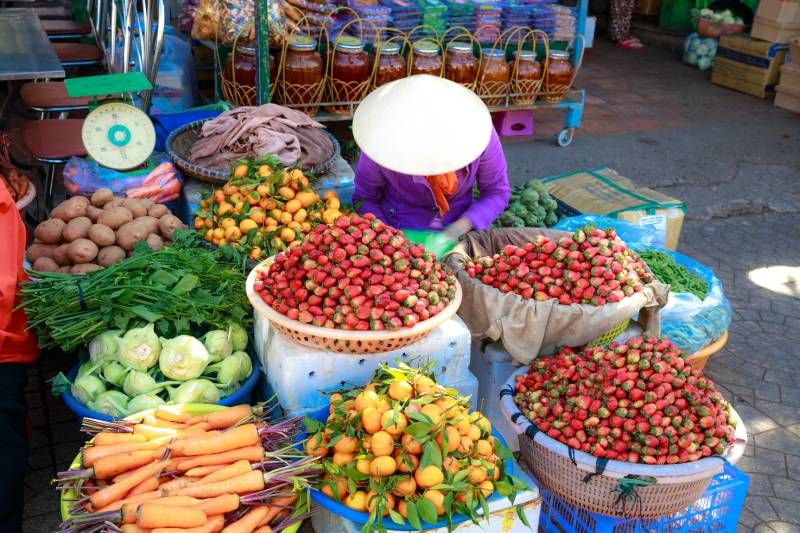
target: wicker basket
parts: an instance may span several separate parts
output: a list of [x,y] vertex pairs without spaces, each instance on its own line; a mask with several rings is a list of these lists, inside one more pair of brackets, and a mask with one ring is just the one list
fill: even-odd
[[587,348],[609,344],[626,330],[630,322],[630,318],[619,323],[618,325],[611,328],[593,340],[586,344]]
[[[571,449],[540,431],[534,431],[535,427],[519,411],[513,400],[513,393],[516,376],[528,372],[526,366],[511,375],[500,394],[501,408],[506,419],[518,434],[521,460],[532,472],[540,484],[571,504],[594,513],[625,518],[655,518],[680,512],[693,503],[704,493],[713,476],[722,471],[724,460],[734,465],[745,451],[747,434],[742,420],[731,407],[731,412],[737,423],[734,443],[723,457],[710,457],[689,463],[674,465],[646,465],[610,460],[602,470],[598,469],[598,459],[590,454]],[[622,498],[619,489],[624,480],[633,480],[647,478],[655,483],[638,485],[628,498]]]
[[[208,118],[186,124],[171,132],[166,141],[166,149],[176,166],[184,173],[199,180],[215,184],[225,184],[229,179],[231,171],[221,171],[200,166],[189,161],[188,156],[190,149],[199,137],[202,126]],[[326,130],[322,130],[330,138],[333,148],[332,154],[321,164],[310,168],[303,168],[303,171],[318,175],[322,174],[331,168],[340,154],[340,146],[336,138]]]
[[381,353],[401,348],[420,340],[433,330],[454,316],[458,309],[462,299],[462,291],[457,282],[455,297],[443,310],[433,317],[419,323],[415,326],[394,331],[355,331],[326,328],[303,324],[278,312],[264,302],[260,295],[255,292],[254,285],[258,273],[268,269],[274,260],[271,256],[252,270],[248,276],[246,286],[247,296],[256,312],[268,319],[272,327],[300,344],[323,351],[351,354],[355,355]]
[[711,356],[721,350],[726,344],[728,340],[728,331],[726,330],[720,338],[705,347],[694,354],[686,357],[686,360],[694,367],[702,370]]

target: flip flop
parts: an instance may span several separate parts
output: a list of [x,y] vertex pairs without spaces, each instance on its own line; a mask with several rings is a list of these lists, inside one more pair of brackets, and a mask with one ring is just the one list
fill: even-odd
[[645,47],[638,38],[632,38],[627,40],[618,42],[616,47],[631,49],[641,49]]

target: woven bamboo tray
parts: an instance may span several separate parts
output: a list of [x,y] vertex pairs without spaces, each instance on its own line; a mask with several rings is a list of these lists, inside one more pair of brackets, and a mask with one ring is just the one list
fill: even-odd
[[[713,456],[688,463],[672,465],[649,465],[610,460],[598,475],[598,459],[590,454],[571,449],[540,431],[534,432],[535,427],[519,410],[512,398],[516,376],[527,372],[528,368],[523,367],[511,375],[500,393],[501,408],[506,419],[513,429],[518,432],[521,460],[532,472],[540,484],[571,504],[594,513],[631,519],[662,517],[683,511],[705,492],[713,476],[722,471],[724,462],[735,464],[743,454],[747,443],[746,427],[739,416],[731,406],[731,413],[736,421],[735,440],[723,457]],[[654,478],[655,484],[637,486],[630,498],[620,498],[620,481],[631,476]]]
[[[226,184],[230,177],[230,171],[223,171],[207,168],[193,163],[188,160],[189,151],[198,138],[203,124],[207,119],[203,119],[186,124],[171,132],[166,141],[166,149],[176,166],[184,173],[199,180],[215,184]],[[322,174],[331,168],[340,154],[340,146],[338,141],[328,130],[322,130],[331,140],[333,150],[329,157],[321,164],[311,167],[302,167],[303,171],[318,175]]]
[[266,304],[261,297],[254,289],[254,283],[259,272],[268,270],[275,257],[270,257],[253,269],[248,276],[246,284],[246,293],[255,311],[268,319],[272,327],[300,344],[323,351],[352,354],[368,354],[381,353],[401,348],[420,340],[433,330],[454,316],[459,308],[462,298],[462,289],[456,281],[456,294],[452,301],[438,314],[409,328],[405,328],[393,331],[353,331],[319,327],[305,324],[287,317]]

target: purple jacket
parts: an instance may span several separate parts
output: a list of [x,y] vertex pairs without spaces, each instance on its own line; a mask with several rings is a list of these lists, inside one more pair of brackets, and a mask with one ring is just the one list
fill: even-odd
[[[451,209],[443,219],[440,215],[431,188],[425,177],[402,174],[385,169],[362,153],[355,170],[355,189],[352,203],[358,207],[360,201],[359,214],[372,213],[387,224],[400,229],[440,230],[463,216],[470,220],[475,230],[487,229],[507,206],[511,193],[504,154],[497,133],[493,131],[489,144],[481,156],[466,167],[457,171],[459,186],[457,192],[447,198]],[[473,183],[478,185],[481,197],[473,201]]]

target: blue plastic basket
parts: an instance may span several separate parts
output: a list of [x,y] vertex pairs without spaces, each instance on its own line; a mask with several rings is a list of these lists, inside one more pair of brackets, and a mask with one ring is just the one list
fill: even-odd
[[[250,403],[251,394],[261,374],[259,361],[257,357],[251,355],[252,367],[251,375],[243,382],[241,387],[236,391],[228,396],[221,399],[217,404],[224,406],[233,406],[241,404]],[[114,418],[106,414],[94,411],[83,405],[72,395],[70,391],[65,391],[62,396],[63,399],[68,408],[80,418],[87,417],[105,421],[113,421]],[[70,371],[67,376],[70,381],[74,381],[79,367],[75,366]]]
[[747,493],[750,478],[743,472],[730,464],[725,464],[723,472],[715,476],[703,496],[683,513],[657,519],[641,519],[629,520],[597,514],[575,507],[544,488],[540,486],[540,494],[542,501],[539,523],[540,531],[548,533],[677,533],[736,532],[738,521]]

